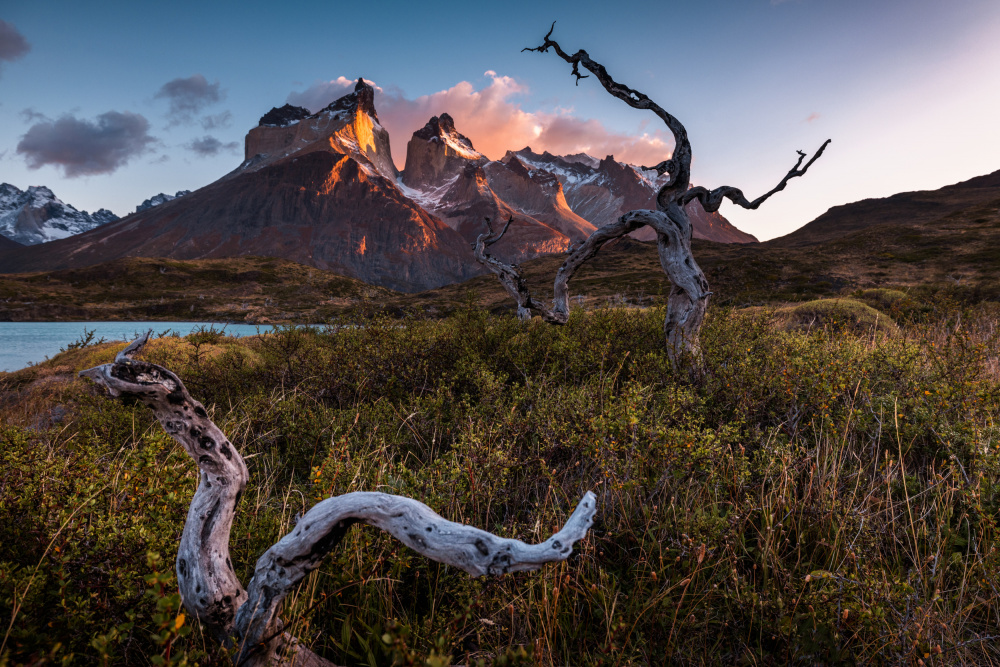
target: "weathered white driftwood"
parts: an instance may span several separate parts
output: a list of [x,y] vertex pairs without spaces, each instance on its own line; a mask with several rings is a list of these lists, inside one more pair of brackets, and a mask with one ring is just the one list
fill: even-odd
[[509,224],[497,235],[487,219],[489,232],[480,236],[474,246],[474,254],[478,261],[496,274],[505,288],[518,304],[518,316],[527,320],[535,310],[548,321],[562,325],[569,319],[568,284],[574,272],[606,243],[647,225],[656,231],[660,264],[672,283],[664,326],[668,355],[675,362],[687,355],[699,357],[699,336],[710,294],[708,282],[691,253],[692,225],[683,206],[697,199],[708,212],[717,211],[724,198],[747,209],[756,209],[769,197],[784,189],[789,179],[803,175],[822,154],[830,140],[826,141],[803,167],[804,153],[799,150],[799,160],[774,189],[750,202],[737,187],[723,186],[710,191],[704,187],[690,187],[691,145],[684,125],[643,93],[615,81],[601,64],[592,60],[586,51],[580,50],[571,55],[565,52],[556,41],[550,39],[554,28],[554,21],[541,46],[522,49],[544,53],[552,49],[561,58],[572,65],[572,73],[578,81],[590,75],[580,73],[581,66],[595,76],[607,92],[634,108],[652,111],[663,121],[675,138],[675,147],[670,158],[644,170],[656,170],[660,175],[669,174],[669,179],[657,192],[657,211],[635,210],[598,229],[580,246],[573,249],[556,274],[552,309],[534,302],[517,266],[504,264],[488,253],[487,248],[502,238]]
[[178,584],[185,609],[208,629],[222,644],[237,648],[237,665],[289,664],[315,665],[328,664],[282,631],[279,615],[281,601],[340,541],[353,524],[361,522],[381,528],[416,551],[436,561],[453,565],[475,576],[536,569],[546,563],[566,559],[591,526],[596,509],[595,494],[587,492],[563,528],[540,545],[530,545],[446,520],[415,499],[381,493],[357,492],[327,499],[312,507],[285,536],[258,559],[253,577],[245,591],[233,570],[229,552],[229,538],[235,510],[249,477],[240,453],[212,421],[204,407],[190,396],[180,379],[164,367],[132,358],[148,341],[149,333],[126,346],[113,362],[80,372],[109,390],[113,396],[138,398],[153,411],[167,433],[174,437],[197,463],[201,474],[183,530],[176,563]]

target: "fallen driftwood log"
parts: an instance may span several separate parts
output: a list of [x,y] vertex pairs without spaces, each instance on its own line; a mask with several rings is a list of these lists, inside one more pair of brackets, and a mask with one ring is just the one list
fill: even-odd
[[166,432],[181,444],[200,469],[200,479],[185,522],[176,560],[178,583],[184,607],[223,645],[234,649],[237,665],[331,665],[283,631],[279,613],[282,600],[341,540],[353,524],[364,523],[381,528],[426,557],[460,568],[474,576],[537,569],[546,563],[566,559],[591,526],[596,509],[596,496],[587,492],[561,530],[539,545],[530,545],[445,519],[415,499],[376,492],[356,492],[323,500],[301,517],[292,530],[258,558],[253,577],[245,590],[234,572],[229,553],[230,532],[237,505],[248,480],[248,471],[239,452],[210,418],[204,407],[190,396],[180,379],[166,368],[133,358],[147,342],[149,333],[128,345],[113,362],[80,372],[109,390],[112,396],[137,398],[152,410]]

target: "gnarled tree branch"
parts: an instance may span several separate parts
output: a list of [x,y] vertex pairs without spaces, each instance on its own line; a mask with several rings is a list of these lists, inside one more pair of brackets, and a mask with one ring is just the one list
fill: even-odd
[[199,619],[220,642],[227,642],[232,633],[236,610],[246,601],[246,593],[233,571],[229,551],[229,539],[236,506],[248,480],[248,472],[241,456],[210,418],[202,405],[191,397],[178,377],[163,367],[133,358],[148,341],[149,332],[134,341],[117,355],[114,362],[80,372],[108,389],[112,396],[137,398],[152,410],[166,432],[181,444],[190,457],[196,461],[201,472],[198,486],[189,509],[178,550],[177,561],[178,585],[188,612]]
[[692,150],[685,126],[677,119],[643,93],[620,83],[614,80],[603,65],[592,60],[587,52],[581,49],[572,55],[567,54],[556,41],[550,39],[555,25],[554,21],[541,46],[521,50],[545,53],[551,48],[565,61],[573,65],[572,73],[578,81],[587,76],[579,73],[580,64],[595,75],[607,92],[634,108],[651,110],[663,121],[674,137],[675,145],[672,157],[656,166],[658,173],[671,173],[671,179],[661,187],[657,200],[666,203],[669,194],[686,191],[690,183],[690,169]]
[[530,293],[516,264],[505,264],[488,253],[487,248],[502,239],[514,218],[510,216],[503,228],[498,234],[494,232],[490,218],[486,217],[484,221],[489,231],[479,235],[473,245],[475,258],[488,269],[496,275],[504,288],[517,304],[517,317],[523,320],[531,319],[531,310],[538,307],[532,300]]
[[822,155],[826,147],[832,142],[828,139],[821,146],[809,161],[799,169],[807,154],[798,150],[799,159],[796,164],[773,189],[752,201],[747,200],[741,189],[730,186],[722,186],[710,191],[703,187],[694,187],[685,192],[680,199],[681,204],[684,205],[695,199],[699,200],[704,209],[708,212],[717,212],[725,198],[746,209],[756,210],[763,202],[776,193],[784,190],[788,182],[791,178],[803,176],[811,165]]
[[106,388],[115,397],[135,397],[151,408],[166,432],[175,438],[198,464],[201,474],[182,534],[177,557],[178,584],[185,609],[200,620],[223,645],[237,647],[237,665],[300,664],[315,665],[328,664],[283,632],[278,614],[282,600],[341,540],[352,525],[363,522],[385,530],[416,551],[432,559],[461,568],[474,576],[536,569],[545,563],[566,559],[591,526],[596,509],[595,494],[587,492],[563,528],[540,545],[529,545],[444,519],[416,500],[382,493],[357,492],[327,499],[314,506],[298,521],[295,528],[259,558],[249,586],[245,591],[234,572],[229,555],[229,535],[236,508],[249,476],[241,455],[212,421],[203,406],[192,398],[179,378],[166,368],[133,358],[148,341],[148,333],[129,344],[113,362],[80,372]]

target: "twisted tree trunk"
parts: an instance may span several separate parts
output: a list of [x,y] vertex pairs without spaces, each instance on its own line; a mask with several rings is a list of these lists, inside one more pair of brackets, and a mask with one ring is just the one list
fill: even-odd
[[444,519],[418,500],[376,492],[356,492],[326,499],[309,510],[286,535],[259,558],[248,587],[244,589],[234,572],[229,553],[229,536],[236,508],[248,480],[248,471],[238,451],[212,421],[203,406],[191,397],[179,378],[164,367],[132,358],[148,341],[149,333],[128,345],[113,362],[80,373],[108,389],[112,396],[137,398],[151,409],[165,430],[179,442],[200,468],[200,479],[185,522],[176,560],[178,584],[185,609],[200,621],[221,644],[235,648],[237,665],[330,665],[283,632],[279,614],[282,599],[341,541],[352,524],[366,523],[387,531],[412,549],[434,560],[455,566],[475,576],[536,569],[549,562],[566,559],[591,526],[596,509],[595,494],[587,492],[562,529],[540,545],[530,545]]
[[553,305],[547,308],[533,301],[516,265],[506,265],[490,255],[486,248],[501,240],[510,223],[497,235],[487,219],[488,233],[481,234],[473,248],[476,259],[499,277],[505,288],[518,304],[518,316],[523,319],[530,318],[533,309],[549,322],[564,324],[569,316],[568,283],[575,271],[609,242],[647,225],[656,230],[659,256],[662,268],[672,283],[663,330],[668,354],[673,363],[699,358],[699,336],[710,294],[708,282],[691,253],[692,226],[684,207],[689,201],[699,200],[707,212],[717,211],[725,197],[744,208],[756,209],[769,197],[784,189],[789,179],[803,175],[820,156],[831,141],[826,141],[803,167],[804,153],[799,150],[799,160],[775,188],[753,201],[748,201],[739,188],[724,186],[710,191],[702,187],[690,187],[691,145],[684,125],[643,93],[619,83],[610,76],[604,66],[592,60],[586,51],[580,50],[571,55],[565,52],[556,41],[550,39],[554,28],[554,21],[541,46],[522,49],[544,53],[552,49],[561,58],[572,65],[572,73],[578,80],[591,76],[580,72],[581,66],[595,76],[608,93],[634,108],[650,110],[662,120],[674,137],[675,147],[671,157],[655,166],[641,168],[669,175],[669,180],[657,192],[657,210],[635,210],[625,214],[616,221],[598,229],[581,245],[572,250],[555,277]]

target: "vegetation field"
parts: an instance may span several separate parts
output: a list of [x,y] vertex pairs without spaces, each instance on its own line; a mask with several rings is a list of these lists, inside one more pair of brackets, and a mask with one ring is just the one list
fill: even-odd
[[[287,329],[270,336],[236,340],[210,332],[153,341],[144,356],[177,372],[247,459],[251,477],[232,532],[233,564],[245,586],[258,556],[293,525],[295,517],[323,497],[355,490],[379,490],[416,497],[447,518],[532,542],[544,540],[589,489],[600,499],[596,524],[568,561],[535,572],[476,579],[423,558],[371,527],[357,527],[284,604],[286,627],[320,654],[343,665],[751,665],[816,664],[979,665],[1000,663],[1000,368],[996,312],[908,300],[907,295],[878,289],[856,301],[772,310],[712,309],[704,331],[702,369],[694,373],[672,368],[662,348],[662,308],[578,310],[564,328],[461,307],[443,320],[367,319],[362,327],[323,331]],[[142,404],[112,400],[75,372],[111,360],[121,343],[74,348],[44,363],[0,378],[0,664],[213,664],[225,656],[182,611],[173,570],[176,546],[198,477],[195,463],[167,436]]]

